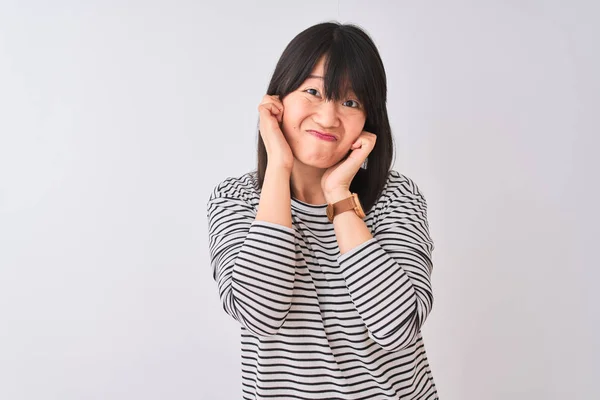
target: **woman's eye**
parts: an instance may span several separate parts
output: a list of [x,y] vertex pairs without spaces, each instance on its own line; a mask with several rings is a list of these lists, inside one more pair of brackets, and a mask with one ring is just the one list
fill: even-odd
[[319,92],[315,89],[307,89],[304,91],[312,95],[317,96],[319,95]]
[[359,103],[354,100],[346,100],[348,101],[344,102],[344,105],[349,106],[347,107],[358,108],[360,106]]

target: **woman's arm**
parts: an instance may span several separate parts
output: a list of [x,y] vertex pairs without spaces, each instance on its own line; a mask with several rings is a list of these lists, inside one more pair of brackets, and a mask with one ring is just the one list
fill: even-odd
[[272,171],[267,168],[257,214],[250,202],[249,189],[234,180],[227,180],[213,190],[207,205],[209,228],[209,247],[214,278],[217,283],[220,297],[225,311],[250,331],[259,336],[275,335],[283,324],[290,308],[294,284],[295,266],[295,234],[291,222],[291,212],[289,178],[284,171]]
[[432,269],[431,256],[434,246],[429,234],[426,199],[416,189],[414,193],[408,193],[404,188],[395,191],[379,217],[374,230],[374,237],[366,234],[367,228],[364,222],[353,212],[343,213],[335,218],[334,223],[340,249],[346,249],[337,260],[339,264],[354,304],[367,327],[371,338],[387,350],[392,351],[404,349],[414,342],[433,305],[433,298],[430,278]]
[[292,228],[290,183],[291,173],[288,169],[267,166],[260,199],[256,220],[270,222]]

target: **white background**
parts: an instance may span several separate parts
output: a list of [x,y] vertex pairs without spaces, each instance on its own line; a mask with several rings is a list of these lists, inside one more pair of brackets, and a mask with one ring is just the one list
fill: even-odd
[[599,316],[598,205],[600,70],[600,7],[596,1],[346,1],[260,2],[136,1],[2,1],[0,7],[0,399],[26,399],[235,399],[241,396],[239,327],[221,308],[209,264],[205,203],[213,187],[228,176],[238,176],[255,168],[257,107],[282,49],[301,29],[330,19],[359,24],[369,32],[379,48],[388,74],[390,119],[397,143],[396,169],[416,181],[427,199],[434,250],[434,308],[424,328],[426,346],[441,399],[600,399],[597,380],[600,375]]

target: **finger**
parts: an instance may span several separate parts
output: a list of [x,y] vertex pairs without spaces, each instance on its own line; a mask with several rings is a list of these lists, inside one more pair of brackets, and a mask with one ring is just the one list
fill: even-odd
[[268,106],[269,109],[274,110],[273,113],[274,115],[281,114],[283,111],[283,105],[280,103],[275,102],[268,100],[269,101],[261,102],[258,107],[263,106]]
[[275,95],[271,97],[273,103],[277,105],[277,107],[283,110],[283,104],[278,95]]
[[275,116],[282,113],[280,112],[284,111],[278,107],[273,103],[268,102],[270,103],[264,103],[259,105],[258,110],[259,108],[259,112],[262,110],[266,110],[273,114]]
[[372,143],[374,144],[377,138],[378,137],[374,134],[367,131],[362,131],[358,138],[356,139],[363,139],[370,143]]
[[364,129],[361,133],[361,135],[369,136],[370,137],[376,137],[376,135],[375,134],[365,130]]
[[274,104],[275,107],[277,111],[278,112],[274,113],[274,114],[276,118],[279,123],[282,123],[283,119],[283,106],[279,106],[276,104]]
[[259,106],[259,110],[260,120],[261,124],[266,124],[269,119],[274,118],[277,123],[281,123],[283,119],[282,112],[272,103],[266,103],[268,104],[263,104]]
[[353,143],[352,147],[353,149],[362,148],[366,143],[366,141],[362,138],[360,137]]
[[376,135],[366,132],[368,133],[361,133],[361,134],[355,141],[352,146],[353,148],[358,145],[358,147],[371,146],[373,148],[376,142]]
[[260,103],[262,104],[271,102],[276,104],[281,107],[278,108],[283,108],[283,105],[281,100],[280,99],[279,95],[264,95]]

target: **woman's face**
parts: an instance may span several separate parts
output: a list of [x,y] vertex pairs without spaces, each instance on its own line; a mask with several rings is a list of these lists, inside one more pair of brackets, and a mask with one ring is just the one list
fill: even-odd
[[[282,130],[296,160],[303,164],[321,168],[328,168],[336,164],[347,155],[352,144],[362,132],[366,119],[366,115],[363,104],[359,103],[357,98],[351,91],[340,101],[326,101],[324,97],[324,58],[320,59],[310,75],[300,86],[297,90],[290,93],[282,99],[284,109]],[[329,140],[325,140],[319,137],[318,133],[334,136]]]

